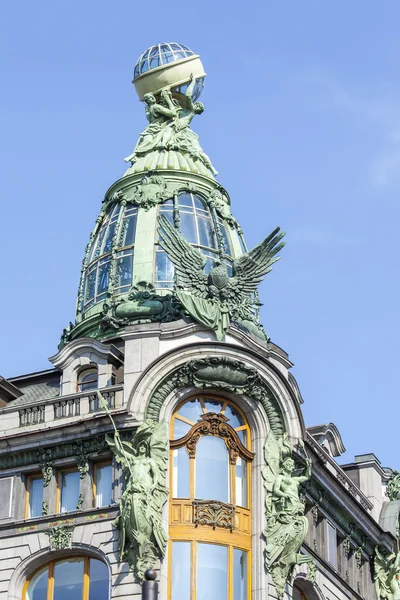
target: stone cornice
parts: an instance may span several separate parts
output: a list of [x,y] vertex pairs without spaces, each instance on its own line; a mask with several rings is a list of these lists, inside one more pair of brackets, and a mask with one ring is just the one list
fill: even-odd
[[84,351],[91,352],[106,360],[115,366],[118,367],[124,363],[124,355],[117,347],[112,344],[105,344],[93,338],[83,337],[74,340],[65,345],[58,353],[49,359],[57,368],[64,369],[75,357],[78,353]]

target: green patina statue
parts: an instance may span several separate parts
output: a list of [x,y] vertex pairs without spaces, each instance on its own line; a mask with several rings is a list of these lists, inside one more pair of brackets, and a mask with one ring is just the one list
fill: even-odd
[[266,540],[265,562],[267,570],[271,573],[279,598],[283,598],[286,582],[290,578],[294,565],[312,561],[312,557],[299,554],[300,548],[306,536],[308,528],[308,521],[304,514],[304,504],[299,497],[299,485],[307,481],[311,475],[311,462],[309,458],[306,459],[306,469],[304,475],[298,476],[293,475],[295,465],[289,440],[286,433],[278,440],[271,430],[268,436],[264,449],[265,467],[263,471],[264,486],[266,494],[266,514],[267,524],[263,533]]
[[217,174],[209,158],[204,152],[200,144],[197,134],[191,130],[190,125],[195,115],[201,114],[204,110],[204,105],[200,102],[194,102],[192,97],[196,82],[195,77],[191,75],[189,85],[181,102],[174,98],[171,91],[167,89],[162,90],[158,98],[152,93],[145,94],[144,101],[146,105],[146,116],[149,124],[140,136],[137,144],[132,153],[124,160],[134,165],[136,171],[149,169],[152,162],[151,153],[162,151],[174,151],[186,155],[191,159],[200,161],[213,175]]
[[393,474],[387,485],[387,494],[390,501],[394,501],[400,499],[400,474],[397,470],[393,470]]
[[267,273],[271,270],[272,264],[280,259],[275,255],[284,247],[284,242],[280,242],[285,233],[279,233],[279,228],[275,229],[262,243],[234,260],[232,264],[233,277],[229,275],[227,260],[222,252],[218,260],[214,261],[214,266],[208,274],[204,273],[206,258],[202,253],[185,240],[164,215],[159,215],[159,242],[175,267],[175,293],[181,304],[196,321],[215,331],[218,340],[223,339],[233,318],[246,326],[254,321],[254,304],[252,295],[256,292],[259,284]]
[[379,551],[378,545],[375,549],[374,566],[374,577],[376,593],[378,600],[400,600],[400,552],[394,553],[385,558]]
[[134,571],[138,581],[143,582],[146,569],[154,568],[157,561],[165,555],[167,536],[162,524],[162,509],[168,497],[168,490],[165,484],[165,480],[167,465],[167,432],[165,422],[146,421],[137,430],[130,442],[122,440],[109,411],[106,403],[98,391],[101,408],[107,412],[113,424],[115,432],[113,437],[107,435],[106,440],[117,460],[122,465],[125,478],[125,486],[120,503],[120,514],[114,523],[120,532],[119,546],[120,560],[126,560]]

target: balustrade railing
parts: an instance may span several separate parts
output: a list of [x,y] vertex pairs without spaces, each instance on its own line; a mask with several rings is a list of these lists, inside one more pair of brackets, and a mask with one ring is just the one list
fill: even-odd
[[[54,398],[33,406],[27,406],[19,409],[19,427],[25,427],[31,425],[36,425],[54,420],[59,420],[74,417],[81,416],[88,413],[92,414],[98,412],[102,412],[96,389],[89,392],[76,394],[69,396]],[[123,385],[113,386],[99,390],[107,403],[109,409],[114,409],[122,405],[122,399]],[[52,405],[53,411],[50,410]]]

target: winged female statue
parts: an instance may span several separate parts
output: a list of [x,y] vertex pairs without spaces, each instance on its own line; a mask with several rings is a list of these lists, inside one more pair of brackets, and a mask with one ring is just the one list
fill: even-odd
[[375,549],[374,566],[374,577],[376,593],[378,600],[400,600],[400,552],[393,553],[387,557],[385,557],[380,553],[378,545]]
[[176,295],[184,307],[195,320],[215,331],[217,339],[221,340],[227,331],[232,318],[253,319],[253,301],[252,296],[265,275],[271,270],[273,263],[280,259],[277,254],[285,244],[281,240],[285,234],[278,227],[259,245],[234,260],[232,264],[232,276],[228,274],[227,261],[222,255],[214,261],[214,265],[209,274],[204,273],[207,257],[185,240],[179,232],[164,215],[159,215],[159,243],[175,267],[175,279]]
[[306,536],[308,527],[308,521],[304,514],[304,506],[299,497],[299,485],[307,481],[311,475],[311,460],[307,457],[305,474],[297,476],[293,475],[295,465],[292,456],[291,444],[286,433],[278,440],[271,430],[264,446],[265,466],[262,473],[266,495],[266,516],[267,524],[263,533],[267,543],[265,554],[267,568],[271,573],[279,598],[283,597],[286,582],[295,564],[299,564],[312,561],[312,557],[299,554],[299,550]]
[[120,560],[126,560],[134,570],[138,579],[141,583],[144,578],[144,573],[148,568],[153,568],[158,558],[164,557],[167,541],[167,535],[162,525],[162,509],[168,497],[168,491],[165,485],[167,462],[167,434],[165,421],[159,422],[144,422],[136,431],[131,441],[122,440],[103,397],[98,393],[101,407],[106,411],[113,424],[115,432],[113,436],[106,435],[106,440],[117,460],[122,466],[125,479],[125,486],[120,502],[120,514],[113,523],[120,533],[119,544]]

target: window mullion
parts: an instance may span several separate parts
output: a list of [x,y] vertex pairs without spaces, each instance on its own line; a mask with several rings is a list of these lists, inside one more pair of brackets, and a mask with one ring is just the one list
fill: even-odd
[[227,594],[228,600],[233,600],[233,546],[229,545],[228,548],[228,596]]
[[191,573],[191,596],[190,600],[196,600],[197,592],[197,566],[198,568],[197,561],[197,547],[198,543],[192,540],[191,547],[191,566],[192,564]]
[[82,600],[88,600],[89,596],[89,586],[90,580],[89,576],[90,560],[88,556],[85,556],[84,561],[84,576],[83,583],[82,596]]
[[47,596],[47,600],[53,600],[54,590],[54,561],[51,561],[49,565],[48,578]]

